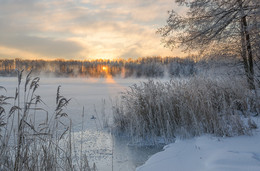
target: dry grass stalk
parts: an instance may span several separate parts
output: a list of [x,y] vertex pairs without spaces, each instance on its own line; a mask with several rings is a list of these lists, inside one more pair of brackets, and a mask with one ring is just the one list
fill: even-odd
[[[72,138],[72,123],[64,109],[68,104],[70,100],[60,95],[60,85],[57,90],[56,103],[56,109],[51,117],[49,117],[49,113],[41,107],[44,103],[41,99],[41,97],[35,94],[39,85],[40,77],[31,78],[31,71],[26,77],[23,92],[21,94],[22,75],[23,71],[18,71],[18,84],[16,89],[14,98],[0,95],[0,130],[4,130],[0,134],[0,170],[31,170],[35,171],[46,170],[95,170],[96,168],[90,168],[86,157],[80,157],[81,163],[85,163],[80,168],[75,165],[73,161]],[[37,115],[45,114],[45,118],[42,122],[36,121]],[[6,91],[5,87],[0,87],[0,91]],[[12,104],[9,102],[13,100]],[[10,108],[9,112],[6,111]],[[80,155],[82,156],[82,151]]]
[[[123,132],[136,139],[154,139],[157,137],[164,137],[166,141],[170,141],[176,137],[180,137],[184,138],[196,136],[207,133],[219,136],[232,136],[245,134],[249,134],[252,127],[245,123],[242,118],[250,119],[250,114],[257,112],[258,105],[254,95],[241,80],[232,80],[218,79],[200,78],[196,77],[180,81],[176,80],[164,83],[152,81],[144,82],[139,85],[132,85],[129,90],[123,93],[120,100],[113,106],[115,129],[118,132]],[[254,125],[251,120],[249,125]]]

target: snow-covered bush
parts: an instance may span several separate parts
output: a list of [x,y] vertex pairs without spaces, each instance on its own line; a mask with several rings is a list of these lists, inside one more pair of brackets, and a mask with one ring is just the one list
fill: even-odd
[[175,137],[187,137],[200,135],[206,133],[213,134],[219,136],[230,136],[248,134],[250,130],[249,125],[244,123],[243,117],[250,119],[250,112],[254,112],[257,107],[255,103],[255,96],[246,88],[246,84],[240,80],[224,79],[218,79],[200,78],[197,77],[184,80],[173,80],[164,83],[156,81],[152,81],[144,82],[139,85],[134,85],[128,90],[122,94],[119,101],[113,106],[114,112],[114,123],[116,132],[123,132],[134,138],[151,139],[158,137],[164,137],[167,141]]

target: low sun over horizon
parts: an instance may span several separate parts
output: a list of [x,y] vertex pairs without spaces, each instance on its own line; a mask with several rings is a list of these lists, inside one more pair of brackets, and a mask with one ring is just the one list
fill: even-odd
[[148,0],[144,1],[132,0],[128,1],[114,0],[108,0],[104,1],[98,0],[93,1],[89,0],[21,0],[17,1],[13,0],[4,1],[0,0],[0,58],[45,59],[56,59],[60,58],[65,59],[81,60],[90,59],[100,59],[133,58],[153,56],[183,56],[183,54],[179,49],[172,51],[168,48],[165,48],[161,41],[160,35],[156,34],[157,29],[165,25],[168,17],[167,11],[178,8],[173,0]]

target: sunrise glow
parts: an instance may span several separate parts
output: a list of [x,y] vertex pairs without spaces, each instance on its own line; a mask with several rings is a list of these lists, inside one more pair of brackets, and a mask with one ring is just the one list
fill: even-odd
[[108,68],[104,66],[102,67],[103,71],[106,71],[107,69]]

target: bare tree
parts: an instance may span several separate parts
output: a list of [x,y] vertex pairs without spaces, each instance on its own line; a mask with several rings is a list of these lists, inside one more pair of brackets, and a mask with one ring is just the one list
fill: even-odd
[[[175,0],[178,5],[187,7],[187,12],[185,16],[180,16],[173,10],[169,12],[169,17],[167,21],[167,25],[164,27],[159,29],[158,32],[162,35],[164,43],[170,48],[181,47],[185,50],[198,49],[205,50],[211,46],[222,44],[240,44],[240,54],[243,60],[244,68],[251,89],[255,89],[254,82],[254,78],[253,49],[252,45],[260,46],[255,43],[252,43],[252,38],[255,34],[259,34],[259,22],[260,0]],[[255,21],[257,26],[253,29],[252,26]]]

